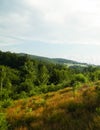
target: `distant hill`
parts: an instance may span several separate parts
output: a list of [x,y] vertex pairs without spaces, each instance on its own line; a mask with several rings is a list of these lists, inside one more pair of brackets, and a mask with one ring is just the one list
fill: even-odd
[[[19,57],[16,57],[20,59],[20,64],[22,64],[23,60],[20,58],[22,58],[22,57],[27,55],[30,59],[35,60],[46,62],[50,63],[57,64],[65,65],[69,67],[83,67],[81,68],[86,67],[93,65],[91,66],[95,66],[95,65],[84,63],[79,62],[72,60],[61,58],[51,58],[40,56],[27,54],[25,53],[18,53],[4,52],[0,51],[0,64],[3,65],[7,65],[12,67],[17,65],[17,63],[14,65],[13,65],[15,60],[16,63],[16,58],[14,57],[18,56]],[[11,62],[10,61],[10,60],[14,62],[13,63]]]
[[24,55],[28,55],[31,59],[36,59],[40,61],[48,62],[56,64],[66,65],[71,66],[79,66],[86,67],[90,64],[85,63],[81,63],[76,61],[71,60],[62,58],[51,58],[39,56],[26,54],[24,53],[19,53],[19,55],[24,56]]

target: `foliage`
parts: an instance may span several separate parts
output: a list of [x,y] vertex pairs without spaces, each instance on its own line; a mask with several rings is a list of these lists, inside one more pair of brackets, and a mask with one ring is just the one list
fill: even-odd
[[0,113],[0,130],[7,130],[7,126],[8,128],[6,118],[4,113]]
[[69,86],[73,88],[73,92],[75,92],[82,84],[86,83],[91,84],[92,80],[93,81],[97,82],[100,78],[100,67],[89,66],[84,68],[80,68],[80,66],[78,70],[78,66],[74,68],[68,67],[64,65],[58,64],[54,64],[47,62],[42,61],[38,59],[32,59],[30,56],[26,55],[18,55],[14,53],[6,52],[0,52],[0,100],[4,100],[10,98],[15,100],[16,99],[22,98],[34,95],[41,93],[45,93],[58,90]]
[[[5,112],[7,115],[0,113],[0,129],[2,130],[10,129],[17,130],[21,129],[26,130],[30,129],[49,130],[57,129],[58,130],[64,130],[68,129],[75,130],[82,130],[86,129],[87,130],[94,129],[99,130],[100,128],[99,121],[100,123],[100,67],[98,66],[76,67],[69,67],[65,65],[57,64],[50,63],[35,59],[30,58],[28,55],[18,55],[14,53],[6,52],[0,52],[0,112]],[[8,121],[9,125],[6,125]]]
[[10,99],[5,99],[2,103],[1,107],[6,108],[12,105],[12,100]]

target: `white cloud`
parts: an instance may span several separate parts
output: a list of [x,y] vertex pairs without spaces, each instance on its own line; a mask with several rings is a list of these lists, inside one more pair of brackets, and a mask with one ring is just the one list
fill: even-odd
[[[26,3],[30,5],[29,6],[34,8],[41,12],[42,16],[43,15],[42,19],[46,26],[45,25],[44,30],[48,31],[49,36],[47,36],[48,40],[48,43],[50,40],[50,42],[63,43],[76,43],[95,44],[99,44],[100,40],[99,36],[100,24],[100,1],[96,0],[83,0],[85,1],[79,0],[69,0],[71,1],[65,0],[41,0],[43,1],[39,0],[35,1],[31,0]],[[44,37],[45,40],[45,34],[41,36]]]
[[[12,1],[14,0],[9,0],[9,3],[5,0],[1,0],[1,5],[0,12],[1,10],[0,17],[0,34],[2,38],[1,37],[3,43],[16,42],[22,42],[22,40],[40,41],[50,43],[61,43],[68,44],[66,43],[85,44],[96,44],[100,45],[100,35],[99,37],[100,31],[100,1],[98,0],[46,0],[21,0],[23,1],[18,0]],[[10,40],[7,40],[8,35]]]

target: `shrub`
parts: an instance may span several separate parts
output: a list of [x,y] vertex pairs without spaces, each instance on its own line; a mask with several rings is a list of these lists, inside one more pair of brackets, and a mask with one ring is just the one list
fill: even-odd
[[5,108],[6,108],[12,105],[12,100],[10,99],[5,99],[2,103],[2,107]]
[[24,91],[23,91],[19,94],[19,98],[23,99],[21,98],[27,98],[27,93]]

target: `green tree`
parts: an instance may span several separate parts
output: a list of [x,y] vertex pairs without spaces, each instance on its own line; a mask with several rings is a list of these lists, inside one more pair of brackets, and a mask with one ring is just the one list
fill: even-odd
[[33,65],[33,61],[29,60],[25,62],[25,64],[22,69],[22,75],[21,73],[22,78],[21,79],[22,81],[19,87],[18,88],[18,92],[20,93],[22,91],[28,92],[33,89],[36,79],[36,69],[34,63]]
[[76,74],[74,75],[72,81],[71,82],[73,93],[74,98],[75,97],[77,89],[81,87],[82,85],[80,84],[88,82],[87,81],[87,79],[83,74],[79,73],[81,74]]
[[49,79],[49,75],[48,70],[46,66],[42,64],[40,64],[39,63],[38,68],[37,81],[38,85],[44,85],[45,84],[46,85],[47,84]]
[[4,66],[0,66],[0,91],[1,95],[0,93],[1,97],[1,101],[2,99],[2,97],[3,85],[6,74],[5,71],[5,67]]

